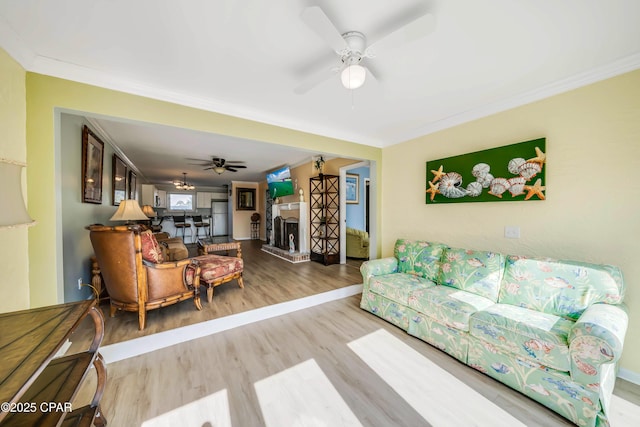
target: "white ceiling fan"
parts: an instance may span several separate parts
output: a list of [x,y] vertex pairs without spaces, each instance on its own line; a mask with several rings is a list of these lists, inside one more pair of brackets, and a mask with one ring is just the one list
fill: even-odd
[[435,27],[435,17],[424,7],[412,11],[386,27],[386,31],[379,35],[377,40],[368,40],[364,34],[358,31],[352,31],[340,32],[319,6],[312,6],[304,9],[300,17],[306,25],[326,42],[339,57],[337,64],[335,64],[307,77],[303,82],[294,89],[295,94],[304,94],[316,86],[340,73],[341,82],[346,89],[355,89],[361,87],[364,83],[368,74],[375,78],[377,73],[372,72],[372,65],[363,61],[376,57],[377,52],[397,47],[411,39],[422,37],[433,31]]

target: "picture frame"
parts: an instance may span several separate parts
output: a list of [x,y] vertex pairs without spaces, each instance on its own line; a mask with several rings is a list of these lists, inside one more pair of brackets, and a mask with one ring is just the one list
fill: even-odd
[[82,202],[87,203],[102,204],[102,183],[103,169],[104,143],[85,124],[82,129]]
[[128,174],[128,168],[122,159],[115,154],[113,154],[112,167],[112,202],[114,206],[119,206],[121,201],[125,200],[127,197],[128,182],[127,178]]
[[359,204],[359,175],[355,174],[346,174],[346,187],[345,191],[346,195],[346,202],[349,204]]
[[237,188],[236,190],[237,196],[236,210],[256,210],[256,188]]
[[137,177],[136,173],[132,170],[129,170],[128,189],[128,199],[137,199]]
[[546,150],[546,137],[487,149],[426,162],[425,204],[492,202],[532,202],[545,200],[547,187],[546,172],[547,155]]

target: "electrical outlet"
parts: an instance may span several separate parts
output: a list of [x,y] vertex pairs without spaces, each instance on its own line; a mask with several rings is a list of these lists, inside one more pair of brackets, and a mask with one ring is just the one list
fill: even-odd
[[79,278],[78,281],[78,290],[81,290],[82,284],[82,278]]
[[504,233],[504,237],[507,238],[516,239],[520,238],[520,228],[517,226],[505,226]]

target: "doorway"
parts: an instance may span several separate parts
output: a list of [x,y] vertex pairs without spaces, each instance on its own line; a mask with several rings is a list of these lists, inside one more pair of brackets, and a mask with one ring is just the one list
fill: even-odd
[[[347,226],[361,230],[366,230],[369,234],[369,259],[374,259],[377,257],[376,220],[376,193],[375,189],[376,181],[376,161],[364,161],[339,168],[340,178],[340,264],[346,264],[346,230]],[[358,203],[347,203],[346,196],[346,191],[341,190],[347,188],[347,173],[352,177],[357,174],[357,179],[351,179],[351,183],[358,182]]]

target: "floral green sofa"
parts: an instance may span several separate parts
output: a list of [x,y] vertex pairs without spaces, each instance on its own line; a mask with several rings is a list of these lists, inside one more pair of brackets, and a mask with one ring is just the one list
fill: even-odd
[[361,265],[364,285],[361,303],[362,308],[390,322],[469,365],[539,402],[580,426],[606,426],[616,374],[616,363],[621,355],[628,322],[627,312],[623,305],[624,286],[620,270],[614,266],[589,264],[579,262],[505,255],[499,253],[452,248],[440,243],[400,239],[395,244],[394,257],[368,261]]

